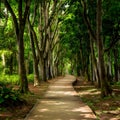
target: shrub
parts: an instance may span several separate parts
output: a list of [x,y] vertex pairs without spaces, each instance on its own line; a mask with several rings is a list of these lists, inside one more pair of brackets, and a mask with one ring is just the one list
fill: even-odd
[[116,84],[116,85],[120,86],[120,82],[119,80]]
[[19,83],[19,76],[17,74],[11,75],[4,75],[2,74],[0,79],[0,83],[1,82],[5,84],[7,84],[18,85]]
[[19,97],[19,93],[16,91],[11,88],[13,87],[8,87],[2,84],[2,86],[0,83],[0,105],[7,106],[15,106],[21,103],[22,101],[23,100]]

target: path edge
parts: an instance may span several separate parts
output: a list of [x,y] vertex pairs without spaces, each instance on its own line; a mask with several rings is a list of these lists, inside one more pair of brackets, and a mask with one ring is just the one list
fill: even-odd
[[36,102],[31,109],[26,115],[23,119],[23,120],[27,120],[29,116],[35,108],[39,103],[39,99],[38,98]]

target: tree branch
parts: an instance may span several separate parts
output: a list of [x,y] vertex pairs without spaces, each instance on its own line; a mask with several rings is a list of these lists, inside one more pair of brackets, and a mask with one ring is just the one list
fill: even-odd
[[17,20],[16,16],[11,7],[8,1],[7,0],[3,0],[3,2],[6,7],[11,14],[12,16],[15,27],[16,36],[17,35],[19,34],[19,29]]
[[112,41],[110,44],[110,46],[108,48],[104,49],[104,52],[108,52],[109,50],[113,48],[120,39],[120,36],[119,36],[113,40]]
[[83,7],[84,12],[83,13],[83,17],[86,24],[89,32],[91,34],[92,40],[93,38],[96,42],[96,36],[93,31],[91,26],[90,21],[87,15],[87,11],[85,10],[87,10],[87,6],[85,0],[81,0],[81,3]]
[[23,24],[25,27],[25,23],[29,12],[31,0],[26,0],[26,4],[24,14],[23,20]]
[[38,4],[36,1],[34,4],[34,9],[33,18],[31,23],[32,27],[34,25],[37,12]]

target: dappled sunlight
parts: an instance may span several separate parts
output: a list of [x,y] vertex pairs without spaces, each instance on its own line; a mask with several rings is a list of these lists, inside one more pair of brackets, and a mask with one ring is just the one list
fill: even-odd
[[50,86],[48,91],[47,92],[44,97],[44,99],[41,99],[38,104],[35,108],[34,111],[38,112],[37,116],[36,114],[35,116],[35,112],[31,113],[29,119],[26,118],[25,120],[95,120],[96,118],[94,114],[93,114],[91,110],[88,106],[78,99],[77,94],[74,90],[72,86],[72,82],[76,79],[74,79],[69,76],[62,79],[61,79]]
[[81,90],[77,93],[81,96],[82,95],[86,96],[84,95],[94,95],[92,94],[96,95],[99,95],[100,94],[100,90],[99,92],[95,87],[91,88],[91,86],[78,86],[77,90],[78,89]]
[[50,110],[48,109],[44,109],[46,108],[38,110],[40,112],[45,112]]
[[47,96],[53,96],[51,95],[57,96],[61,95],[62,96],[67,95],[65,96],[70,96],[75,95],[75,92],[71,91],[73,92],[69,91],[56,91],[58,92],[54,91],[49,91],[49,95]]
[[[91,119],[95,120],[95,118],[94,114],[91,114],[91,111],[89,107],[82,103],[80,104],[82,105],[77,104],[80,102],[78,101],[74,102],[70,101],[62,101],[62,102],[58,100],[43,100],[39,102],[41,103],[39,104],[43,105],[39,107],[38,105],[37,110],[38,112],[39,110],[39,115],[35,115],[35,117],[33,118],[37,119],[39,118],[41,120],[60,120],[58,119],[65,120],[87,120]],[[52,117],[50,116],[53,115]],[[79,119],[80,118],[82,119]]]
[[67,86],[55,85],[57,86],[52,86],[52,88],[63,88],[68,89],[66,88],[71,88],[71,86],[67,85],[69,86],[65,85]]
[[45,104],[52,105],[65,105],[65,103],[61,101],[57,101],[53,100],[54,101],[48,100],[49,101],[45,100],[40,102]]
[[86,109],[87,109],[89,108],[84,106],[82,107],[76,108],[71,111],[76,112],[80,112],[81,111],[86,113]]

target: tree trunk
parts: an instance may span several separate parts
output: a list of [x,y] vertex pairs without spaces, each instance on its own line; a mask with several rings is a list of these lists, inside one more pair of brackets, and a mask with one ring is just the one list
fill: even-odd
[[111,58],[110,53],[108,53],[108,57],[107,70],[107,77],[109,81],[109,82],[113,82],[112,77],[112,62]]
[[118,66],[118,59],[117,61],[118,57],[117,59],[118,54],[117,56],[118,50],[116,49],[113,50],[114,56],[114,66],[115,78],[115,82],[118,82],[118,75],[119,71]]
[[5,53],[2,53],[1,58],[2,56],[2,64],[4,68],[6,65]]
[[[29,18],[28,18],[28,30],[29,30],[30,42],[31,43],[32,54],[33,54],[33,69],[34,69],[34,86],[38,86],[40,84],[40,80],[39,80],[39,70],[38,69],[39,60],[35,50],[35,44],[34,41],[37,41],[37,37],[36,34],[30,22]],[[37,52],[40,50],[37,51]],[[37,44],[37,43],[36,43]],[[38,49],[38,48],[37,49]]]
[[101,84],[100,82],[99,73],[97,65],[97,61],[95,57],[94,49],[93,45],[94,47],[94,40],[93,42],[92,37],[90,37],[90,41],[91,55],[91,61],[92,59],[91,63],[92,61],[93,72],[91,73],[94,73],[93,77],[94,75],[96,82],[97,80],[97,87],[100,88]]
[[103,45],[103,41],[101,33],[102,33],[102,0],[98,0],[97,3],[97,33],[96,31],[97,35],[97,41],[98,55],[98,62],[99,72],[101,84],[101,97],[105,97],[109,95],[111,95],[112,91],[110,84],[109,85],[108,81],[105,69],[104,60],[104,56]]
[[34,60],[33,64],[34,70],[34,86],[36,86],[40,85],[39,74],[38,65],[38,61]]
[[24,1],[25,5],[24,10],[23,7],[23,2],[22,0],[18,0],[18,20],[15,13],[7,0],[4,0],[3,3],[4,3],[6,7],[9,11],[10,12],[14,23],[16,36],[17,37],[18,51],[18,63],[19,67],[20,83],[20,92],[25,93],[29,91],[28,87],[28,83],[26,75],[24,56],[24,43],[23,38],[24,32],[26,21],[27,16],[29,11],[30,5],[30,0]]
[[47,81],[46,70],[46,59],[43,59],[43,67],[42,65],[43,69],[43,81],[47,82],[45,81]]
[[40,69],[42,80],[46,82],[47,81],[46,70],[46,60],[47,59],[43,58],[43,56],[41,52],[40,63]]
[[10,56],[10,73],[12,76],[13,70],[13,52]]
[[25,93],[29,91],[27,78],[26,75],[25,63],[24,58],[24,48],[23,35],[22,36],[23,32],[22,30],[17,37],[18,39],[18,62],[19,68],[20,82],[20,88],[19,88],[21,93]]

